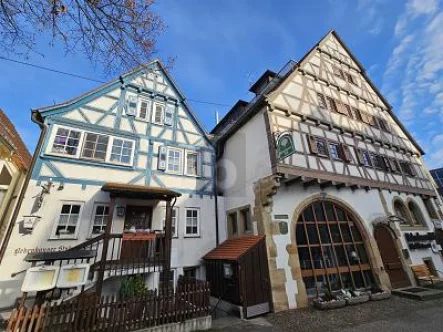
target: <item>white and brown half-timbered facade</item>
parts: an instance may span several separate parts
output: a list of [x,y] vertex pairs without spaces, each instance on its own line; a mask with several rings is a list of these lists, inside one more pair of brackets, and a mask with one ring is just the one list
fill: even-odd
[[[251,233],[266,235],[274,311],[302,307],[328,291],[377,287],[388,289],[406,287],[415,283],[410,266],[424,263],[436,274],[443,272],[443,261],[433,236],[435,225],[441,225],[440,201],[422,159],[424,153],[393,112],[391,107],[367,76],[362,66],[335,32],[331,31],[298,62],[289,62],[281,72],[266,71],[249,90],[257,95],[250,103],[239,102],[211,132],[217,136],[218,157],[224,173],[219,182],[220,194],[224,196],[226,224],[219,232],[229,238]],[[231,179],[240,174],[246,175],[236,182]],[[245,209],[251,214],[245,218]]]

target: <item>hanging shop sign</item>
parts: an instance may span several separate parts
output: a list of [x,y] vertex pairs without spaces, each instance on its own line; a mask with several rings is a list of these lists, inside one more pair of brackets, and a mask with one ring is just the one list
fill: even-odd
[[288,157],[296,152],[292,135],[288,132],[283,132],[285,133],[280,134],[277,139],[277,147],[278,159],[283,159]]
[[430,233],[423,234],[415,233],[406,233],[404,234],[406,241],[408,244],[409,249],[413,250],[418,249],[425,249],[430,248],[432,247],[432,243],[436,238],[434,233],[428,232]]
[[25,277],[22,284],[21,291],[26,292],[43,291],[52,289],[55,287],[59,273],[60,268],[58,266],[46,265],[35,267],[29,268],[26,272]]

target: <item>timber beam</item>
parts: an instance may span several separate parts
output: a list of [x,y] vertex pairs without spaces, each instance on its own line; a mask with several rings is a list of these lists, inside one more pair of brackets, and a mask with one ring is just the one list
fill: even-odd
[[316,178],[312,178],[306,177],[308,178],[303,179],[303,187],[306,188],[307,188],[311,186],[315,185],[319,183],[319,180]]
[[330,186],[335,186],[336,184],[336,182],[332,181],[325,181],[321,183],[320,184],[320,188],[322,189],[326,188]]

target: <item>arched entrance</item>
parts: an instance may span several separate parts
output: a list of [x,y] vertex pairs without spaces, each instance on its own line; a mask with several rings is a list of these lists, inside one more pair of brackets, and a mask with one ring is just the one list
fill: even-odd
[[392,231],[387,227],[383,225],[377,225],[374,229],[374,236],[377,243],[384,266],[387,273],[390,279],[392,288],[398,288],[407,287],[411,285],[409,278],[403,267],[402,261],[398,250],[395,244]]
[[343,289],[359,289],[374,286],[374,279],[365,243],[366,242],[359,227],[358,220],[352,213],[334,201],[322,200],[313,203],[308,206],[300,213],[296,225],[296,240],[301,273],[308,297],[313,298],[323,295],[327,291],[333,291]]

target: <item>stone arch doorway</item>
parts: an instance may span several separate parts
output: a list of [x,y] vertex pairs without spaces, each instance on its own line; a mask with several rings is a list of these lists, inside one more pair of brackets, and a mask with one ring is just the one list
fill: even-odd
[[315,298],[322,295],[327,291],[334,291],[342,289],[358,289],[372,287],[375,283],[368,249],[368,235],[357,216],[349,209],[334,200],[316,200],[305,206],[298,216],[295,226],[295,240],[300,265],[301,275],[306,292],[308,298]]
[[382,224],[379,224],[374,227],[374,236],[378,246],[385,269],[390,279],[392,288],[401,288],[410,286],[411,284],[409,277],[403,267],[402,259],[400,255],[399,251],[396,246],[393,232],[386,226]]

